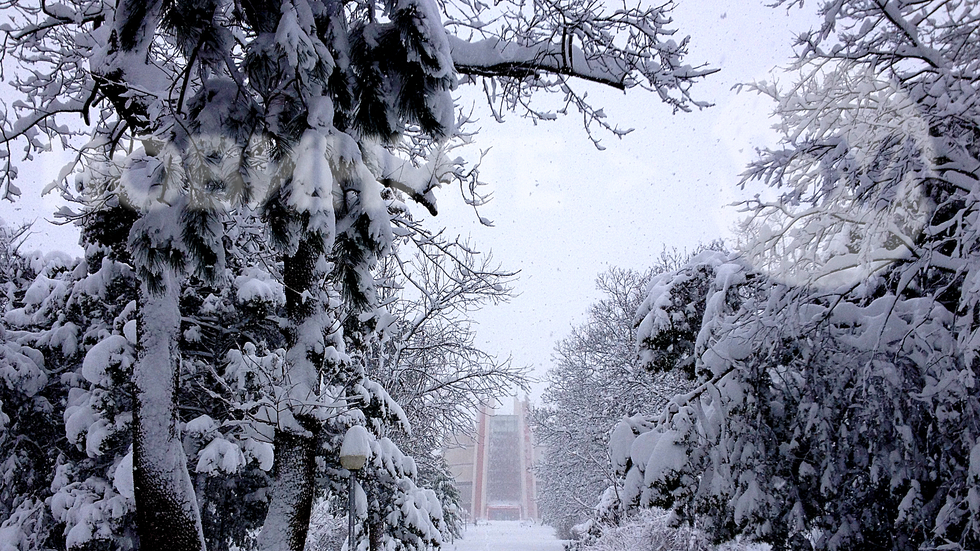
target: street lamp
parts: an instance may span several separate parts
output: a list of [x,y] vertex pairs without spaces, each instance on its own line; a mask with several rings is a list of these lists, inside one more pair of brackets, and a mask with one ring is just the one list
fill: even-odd
[[348,550],[355,551],[354,540],[354,522],[355,508],[354,485],[356,472],[362,468],[370,454],[370,437],[364,426],[354,425],[349,428],[344,437],[340,451],[340,458],[341,466],[349,471],[349,517]]

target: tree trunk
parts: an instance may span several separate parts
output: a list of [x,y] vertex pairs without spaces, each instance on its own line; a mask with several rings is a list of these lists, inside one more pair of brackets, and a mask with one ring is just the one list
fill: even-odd
[[261,551],[303,551],[308,534],[314,491],[316,439],[277,429],[274,442],[275,454],[270,506],[257,544]]
[[258,542],[259,551],[303,551],[308,534],[314,493],[316,445],[319,426],[309,410],[309,404],[315,401],[319,383],[319,367],[322,363],[322,352],[316,353],[318,340],[322,351],[323,341],[315,332],[322,330],[317,325],[317,317],[323,315],[318,286],[322,284],[322,273],[316,267],[321,254],[308,239],[302,239],[295,254],[284,258],[283,276],[286,289],[289,349],[286,354],[286,378],[289,382],[290,401],[286,404],[291,410],[291,416],[308,434],[299,434],[300,427],[277,427],[274,439],[274,468],[269,509]]
[[187,470],[186,459],[177,424],[176,394],[180,359],[178,345],[180,318],[177,289],[173,272],[170,268],[162,268],[162,289],[150,292],[145,281],[140,286],[138,319],[138,356],[133,375],[135,390],[133,459],[137,530],[141,550],[200,551],[205,549],[202,526],[195,493]]
[[383,547],[383,537],[384,521],[380,519],[369,524],[369,551],[380,551]]

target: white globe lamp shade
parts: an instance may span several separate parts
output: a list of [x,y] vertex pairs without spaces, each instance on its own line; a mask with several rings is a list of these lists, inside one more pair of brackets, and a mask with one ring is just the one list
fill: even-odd
[[348,429],[341,446],[340,455],[341,466],[347,470],[356,471],[361,469],[371,454],[370,445],[370,436],[365,427],[358,425],[354,425]]

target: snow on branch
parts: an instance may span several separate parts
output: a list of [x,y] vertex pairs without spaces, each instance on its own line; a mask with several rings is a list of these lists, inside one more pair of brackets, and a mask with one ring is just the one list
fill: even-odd
[[521,45],[499,39],[487,39],[472,43],[454,37],[450,40],[455,67],[460,73],[484,76],[502,76],[518,78],[530,77],[541,71],[577,77],[607,85],[621,90],[626,88],[630,70],[622,58],[598,59],[590,60],[579,47],[570,47],[545,41],[528,45]]
[[[573,44],[570,38],[565,44],[544,40],[528,44],[521,44],[497,38],[490,38],[474,42],[468,42],[457,37],[450,37],[450,44],[455,67],[459,73],[489,77],[508,77],[521,79],[535,76],[539,73],[550,73],[582,79],[624,90],[640,84],[638,77],[646,81],[644,86],[663,91],[677,86],[677,82],[691,80],[714,73],[718,70],[683,66],[665,71],[662,64],[648,56],[618,51],[590,53]],[[681,49],[671,41],[666,47],[679,54]],[[683,102],[678,102],[676,106],[686,112],[691,109]]]
[[[516,5],[503,3],[503,15],[492,22],[484,21],[492,13],[482,3],[467,7],[475,13],[455,21],[451,16],[446,27],[470,28],[476,40],[450,36],[453,62],[460,73],[481,76],[527,78],[542,73],[557,74],[592,81],[623,90],[639,85],[659,92],[664,100],[683,111],[702,104],[690,100],[685,83],[718,71],[701,66],[695,67],[681,63],[689,39],[673,40],[674,30],[668,28],[670,3],[655,7],[618,8],[610,13],[602,11],[597,3],[579,0],[536,1],[532,14]],[[680,91],[680,96],[672,96],[672,91]]]
[[683,61],[689,39],[674,40],[668,15],[672,3],[651,7],[641,5],[607,10],[599,3],[586,0],[542,0],[531,6],[514,2],[497,2],[492,8],[478,2],[458,2],[446,7],[450,49],[457,73],[471,80],[484,77],[484,91],[498,121],[503,111],[518,110],[538,120],[554,119],[555,113],[538,111],[530,106],[532,95],[541,91],[563,94],[565,105],[558,112],[564,114],[571,108],[583,115],[585,128],[593,142],[601,148],[592,131],[593,124],[618,136],[629,133],[606,122],[602,109],[594,107],[586,94],[572,89],[575,80],[590,82],[620,90],[638,87],[657,93],[662,101],[677,111],[688,111],[710,105],[691,98],[690,87],[695,81],[718,70],[701,66],[690,66]]

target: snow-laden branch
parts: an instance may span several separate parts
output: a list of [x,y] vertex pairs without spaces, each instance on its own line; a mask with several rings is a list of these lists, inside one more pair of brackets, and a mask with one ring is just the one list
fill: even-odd
[[453,163],[444,158],[439,150],[433,154],[435,158],[419,166],[414,165],[411,161],[397,156],[388,150],[380,147],[375,150],[376,160],[379,165],[379,181],[386,187],[406,193],[411,199],[425,208],[434,216],[438,214],[438,210],[434,190],[446,181],[453,171]]
[[[660,93],[663,99],[677,108],[688,109],[689,98],[683,83],[717,71],[700,67],[691,67],[681,62],[686,50],[687,39],[673,40],[674,30],[670,28],[669,5],[625,7],[608,10],[602,4],[577,0],[545,0],[534,5],[533,12],[521,3],[499,2],[492,8],[482,4],[461,2],[447,7],[449,13],[448,28],[468,29],[474,33],[464,40],[459,33],[449,39],[455,68],[462,74],[523,79],[543,73],[579,78],[622,89],[640,85]],[[680,97],[669,98],[672,92],[680,92]]]
[[627,89],[632,68],[621,58],[608,58],[596,57],[589,59],[579,47],[564,48],[561,44],[544,41],[529,45],[521,45],[501,39],[493,38],[471,43],[452,36],[450,43],[454,64],[460,73],[484,76],[501,76],[519,78],[531,77],[540,72],[546,72],[576,77],[606,85],[622,90]]
[[[663,60],[648,54],[623,55],[623,52],[611,50],[588,53],[570,41],[559,43],[544,39],[524,44],[499,38],[489,38],[472,42],[451,35],[449,39],[453,61],[458,73],[486,77],[506,77],[523,79],[546,73],[578,78],[623,90],[639,85],[663,91],[682,83],[713,74],[717,69],[698,68],[685,65],[665,68]],[[667,48],[680,50],[671,40]]]

